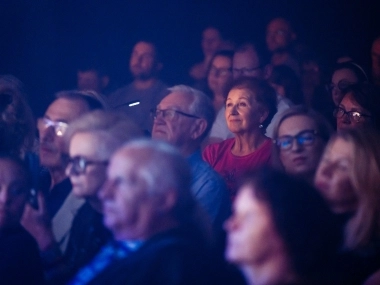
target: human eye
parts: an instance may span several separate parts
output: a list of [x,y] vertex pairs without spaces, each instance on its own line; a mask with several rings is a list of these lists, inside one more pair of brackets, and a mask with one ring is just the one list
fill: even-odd
[[233,106],[232,102],[226,102],[226,107],[232,107]]
[[310,132],[306,132],[308,133],[304,133],[300,135],[299,136],[298,138],[299,142],[304,143],[309,143],[313,142],[314,138],[314,134]]
[[356,121],[358,122],[358,120],[359,122],[362,116],[361,113],[355,111],[351,111],[353,112],[350,112],[350,116]]
[[282,149],[287,149],[291,146],[292,140],[291,138],[287,137],[282,137],[277,140],[277,145]]

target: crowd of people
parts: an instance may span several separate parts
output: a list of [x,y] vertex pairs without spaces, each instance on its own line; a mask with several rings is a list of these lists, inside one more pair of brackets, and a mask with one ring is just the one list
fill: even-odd
[[329,75],[323,73],[324,67],[307,46],[298,39],[296,31],[285,18],[275,18],[268,23],[265,38],[268,58],[255,42],[237,43],[224,39],[219,28],[210,26],[203,31],[201,45],[205,59],[189,69],[189,79],[169,88],[159,77],[164,66],[154,42],[142,40],[135,44],[130,59],[131,83],[109,93],[110,77],[94,65],[78,70],[77,89],[57,92],[42,117],[36,118],[22,82],[12,75],[0,75],[0,284],[165,284],[172,285],[199,284],[312,285],[317,284],[380,285],[380,38],[374,39],[371,52],[372,67],[369,72],[347,55],[336,59]]

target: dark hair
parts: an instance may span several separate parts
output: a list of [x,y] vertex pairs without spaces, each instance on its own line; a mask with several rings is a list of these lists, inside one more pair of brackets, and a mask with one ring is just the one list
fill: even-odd
[[292,68],[286,65],[278,65],[273,67],[271,75],[268,80],[271,83],[282,86],[285,92],[285,97],[289,99],[292,103],[297,104],[303,104],[304,100],[300,82],[299,78]]
[[265,167],[248,173],[242,178],[241,185],[252,186],[253,195],[268,205],[272,215],[272,220],[279,235],[282,239],[285,245],[294,269],[301,279],[320,278],[321,271],[317,268],[323,268],[325,264],[329,261],[329,257],[333,257],[341,241],[341,235],[334,216],[330,211],[328,206],[324,200],[312,186],[305,182],[289,176],[281,172]]
[[332,74],[337,71],[343,69],[348,69],[352,71],[355,75],[357,78],[359,83],[368,82],[368,77],[366,73],[362,67],[358,64],[352,61],[347,61],[349,62],[345,62],[336,64],[333,70]]
[[266,119],[262,122],[263,128],[261,129],[265,130],[271,121],[273,117],[277,111],[277,98],[274,90],[266,81],[254,78],[246,77],[241,77],[232,82],[230,90],[235,89],[246,89],[253,94],[256,101],[263,105],[268,111],[268,115]]
[[380,130],[380,88],[372,84],[366,83],[357,83],[346,87],[343,91],[344,96],[351,92],[355,100],[362,107],[370,112],[372,117],[371,121],[372,125],[375,129]]

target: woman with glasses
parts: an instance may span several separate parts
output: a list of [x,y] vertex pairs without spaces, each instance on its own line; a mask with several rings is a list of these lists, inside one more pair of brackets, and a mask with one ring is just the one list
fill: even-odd
[[226,107],[225,116],[228,128],[235,136],[219,143],[208,145],[203,152],[203,158],[225,179],[232,199],[236,196],[237,186],[237,179],[246,171],[270,162],[271,150],[271,140],[265,136],[265,130],[275,114],[277,102],[274,90],[264,81],[252,78],[248,78],[242,77],[233,83],[226,100]]
[[337,124],[337,130],[356,128],[361,128],[369,126],[379,129],[380,127],[380,91],[378,87],[368,84],[356,84],[350,86],[345,89],[343,98],[339,104],[335,109],[333,114],[336,118]]
[[286,173],[300,177],[312,184],[314,175],[325,146],[332,132],[332,128],[323,116],[303,106],[293,106],[284,112],[279,120],[277,125],[274,130],[273,147],[272,158],[274,167],[284,170]]
[[72,184],[72,192],[77,198],[82,198],[86,201],[76,214],[71,227],[70,236],[67,247],[64,253],[56,256],[55,261],[60,261],[47,271],[47,277],[49,284],[65,284],[77,271],[80,268],[89,262],[103,245],[111,238],[111,234],[103,225],[102,207],[97,195],[106,178],[106,171],[109,158],[116,149],[131,139],[142,135],[138,127],[128,120],[124,115],[120,114],[108,113],[104,111],[98,110],[85,115],[71,123],[65,132],[64,137],[69,147],[68,165],[66,169],[66,173],[69,177]]
[[363,278],[367,275],[380,268],[380,149],[379,145],[380,135],[372,129],[352,129],[339,132],[328,142],[315,176],[315,185],[327,202],[333,212],[341,217],[344,234],[344,249],[352,254],[358,259],[352,269],[357,271],[356,275]]

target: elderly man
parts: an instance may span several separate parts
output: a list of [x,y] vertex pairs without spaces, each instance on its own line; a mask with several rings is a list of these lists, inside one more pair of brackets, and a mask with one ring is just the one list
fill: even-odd
[[201,159],[200,146],[202,141],[207,135],[212,125],[214,118],[214,110],[210,99],[203,93],[190,87],[183,85],[179,85],[168,89],[171,93],[165,97],[152,112],[154,118],[154,122],[152,132],[152,138],[165,141],[177,147],[180,151],[188,160],[190,164],[193,176],[192,187],[192,191],[195,197],[200,203],[209,215],[216,229],[219,229],[224,221],[228,217],[230,210],[230,203],[225,185],[221,177],[205,162]]
[[115,241],[106,245],[90,264],[81,270],[70,284],[214,284],[227,284],[221,264],[209,248],[207,221],[203,219],[203,212],[199,210],[190,190],[191,174],[189,167],[186,161],[178,151],[165,143],[143,140],[139,140],[130,143],[118,150],[111,158],[107,173],[107,180],[99,194],[103,205],[104,223],[113,233]]
[[96,94],[73,91],[61,91],[56,96],[57,98],[50,104],[45,113],[44,117],[38,119],[37,129],[38,128],[40,142],[39,147],[39,157],[40,163],[44,168],[41,174],[37,188],[38,192],[37,198],[38,204],[33,207],[30,205],[26,205],[22,221],[23,226],[33,235],[37,242],[41,251],[46,253],[50,256],[56,242],[60,245],[60,249],[64,251],[66,247],[72,220],[77,210],[83,202],[74,197],[71,192],[72,186],[65,172],[67,164],[67,157],[66,153],[67,149],[63,136],[70,123],[84,114],[92,110],[104,108],[103,104],[97,99]]
[[157,104],[165,95],[165,91],[167,87],[163,82],[158,79],[158,75],[163,66],[159,59],[157,49],[154,43],[146,41],[138,41],[134,47],[130,59],[129,65],[130,71],[133,77],[133,82],[128,85],[117,90],[113,93],[109,95],[109,102],[110,106],[117,110],[124,112],[140,126],[145,131],[150,131],[151,127],[151,122],[149,119],[149,110],[157,105]]

